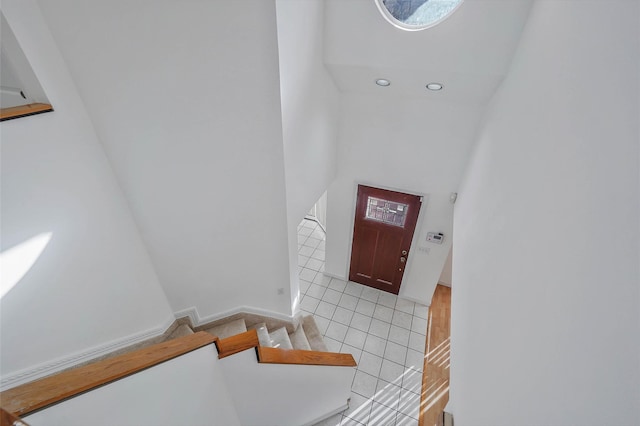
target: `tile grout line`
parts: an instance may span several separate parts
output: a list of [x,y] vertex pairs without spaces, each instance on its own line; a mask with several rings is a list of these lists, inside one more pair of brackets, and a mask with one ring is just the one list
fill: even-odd
[[[318,248],[324,240],[319,240],[319,243],[310,242],[316,245],[312,247],[305,244],[318,227],[315,223],[312,228],[306,227],[312,231],[303,239],[302,243],[299,242],[299,256],[306,258],[305,265],[298,265],[299,275],[303,273],[305,268],[310,272],[304,272],[309,276],[313,274],[311,281],[301,278],[299,279],[306,282],[305,291],[301,291],[301,306],[304,298],[308,297],[317,300],[317,304],[312,312],[303,309],[304,312],[321,318],[328,323],[322,336],[328,338],[340,344],[340,350],[346,345],[356,350],[360,353],[360,357],[366,353],[380,360],[380,366],[377,375],[374,375],[359,369],[357,371],[370,377],[376,380],[376,384],[374,387],[373,396],[368,398],[352,389],[355,382],[355,375],[351,392],[368,401],[368,415],[362,416],[368,420],[370,416],[374,415],[373,408],[374,404],[385,407],[392,411],[386,417],[390,420],[398,421],[399,417],[416,420],[417,418],[406,414],[398,409],[393,407],[395,404],[388,405],[388,401],[376,398],[379,383],[382,383],[382,389],[391,384],[399,389],[399,394],[397,402],[399,408],[401,405],[402,395],[409,393],[419,398],[419,393],[414,392],[410,387],[411,383],[408,382],[407,371],[422,375],[419,370],[407,364],[410,350],[420,352],[411,346],[412,333],[423,336],[427,335],[414,331],[414,323],[425,319],[416,314],[416,309],[419,304],[409,301],[412,305],[412,314],[397,308],[398,304],[398,300],[404,300],[396,297],[393,308],[378,302],[382,293],[378,290],[377,296],[374,301],[370,299],[374,296],[362,297],[369,287],[361,289],[357,294],[347,293],[350,282],[339,280],[346,285],[341,290],[337,290],[336,287],[331,287],[331,283],[337,279],[333,278],[326,281],[326,285],[321,283],[323,279],[317,279],[323,271],[324,273],[324,260],[311,257],[318,251],[325,251]],[[399,384],[392,383],[380,377],[382,371],[382,367],[385,361],[389,362],[403,370],[402,378]],[[404,353],[404,362],[400,363],[384,357],[390,342],[403,349]],[[355,330],[364,334],[364,342],[361,348],[356,347],[345,339],[350,329]],[[378,355],[365,348],[370,335],[371,336],[384,342],[384,346],[381,351],[382,355]],[[400,343],[389,339],[393,326],[408,332],[408,338],[406,343]],[[346,330],[343,337],[338,340],[326,335],[327,331],[333,322]],[[367,331],[352,327],[353,318],[356,313],[368,319]],[[374,320],[378,321],[383,327],[388,327],[385,338],[375,334],[371,333]],[[393,323],[396,312],[407,315],[411,318],[407,327]],[[351,296],[356,298],[354,308],[350,309],[339,305],[343,295]],[[361,301],[370,303],[374,306],[371,314],[366,314],[356,311]],[[350,314],[349,324],[345,324],[335,319],[339,308]],[[339,294],[340,298],[336,303],[323,299],[327,294],[329,289]],[[382,307],[381,311],[387,309],[391,311],[390,320],[374,316],[378,310],[378,307]],[[326,308],[331,311],[330,318],[326,318],[326,316],[316,313],[322,303],[331,308]],[[314,264],[321,263],[317,270],[305,267],[311,259],[318,260]],[[323,291],[315,290],[317,295],[321,293],[319,297],[308,294],[313,285],[323,287]],[[346,414],[342,414],[341,418],[350,422],[360,424],[364,424]],[[307,250],[309,256],[300,254],[303,247],[310,247],[313,251]],[[367,306],[366,303],[361,306]],[[306,218],[303,222],[307,222]]]

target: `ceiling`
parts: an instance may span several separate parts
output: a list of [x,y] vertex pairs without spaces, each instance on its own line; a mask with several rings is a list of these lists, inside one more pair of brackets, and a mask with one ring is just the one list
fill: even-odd
[[[325,9],[324,57],[326,65],[338,86],[343,92],[374,93],[384,90],[400,96],[423,97],[455,102],[482,104],[489,100],[506,74],[513,54],[527,19],[532,0],[467,0],[447,19],[435,26],[422,31],[405,31],[393,26],[382,16],[373,0],[326,0]],[[446,88],[439,92],[431,92],[425,89],[426,84],[434,81],[442,83]],[[381,77],[392,80],[392,86],[385,88],[376,87],[374,80]]]

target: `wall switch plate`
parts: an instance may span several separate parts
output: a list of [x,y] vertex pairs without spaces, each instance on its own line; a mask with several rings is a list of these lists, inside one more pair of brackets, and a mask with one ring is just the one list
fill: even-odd
[[444,239],[444,235],[443,233],[429,232],[428,231],[426,240],[429,242],[437,244],[442,244],[442,243]]

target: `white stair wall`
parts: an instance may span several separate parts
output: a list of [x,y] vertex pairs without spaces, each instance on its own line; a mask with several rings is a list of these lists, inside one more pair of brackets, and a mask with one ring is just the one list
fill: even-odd
[[217,357],[217,352],[213,344],[198,349],[67,400],[24,417],[25,422],[32,426],[47,426],[54,425],[77,426],[149,425],[160,426],[191,425],[213,425],[238,426],[243,425],[236,413],[222,373],[221,361]]
[[293,426],[312,425],[329,415],[347,408],[347,401],[350,396],[352,382],[356,371],[355,367],[317,366],[282,364],[264,364],[258,363],[255,351],[250,349],[220,360],[227,387],[242,426],[261,426],[268,425]]

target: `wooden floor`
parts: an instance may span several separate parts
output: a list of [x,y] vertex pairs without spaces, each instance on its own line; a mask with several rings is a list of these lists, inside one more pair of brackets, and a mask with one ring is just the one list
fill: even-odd
[[438,285],[435,291],[429,310],[427,335],[420,408],[419,426],[433,426],[438,424],[449,398],[450,332],[451,306],[451,288]]

